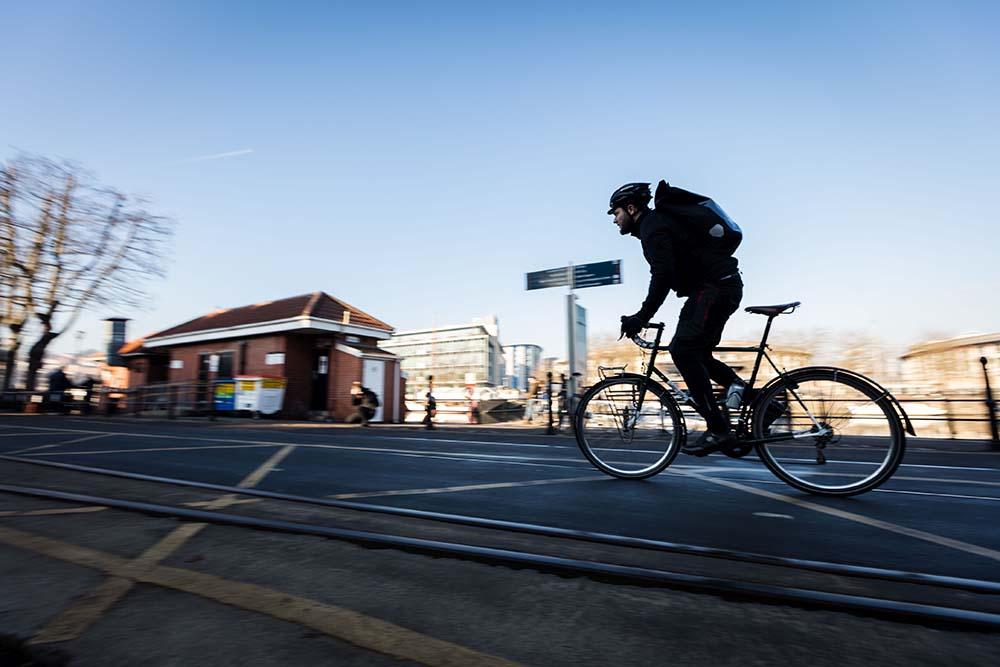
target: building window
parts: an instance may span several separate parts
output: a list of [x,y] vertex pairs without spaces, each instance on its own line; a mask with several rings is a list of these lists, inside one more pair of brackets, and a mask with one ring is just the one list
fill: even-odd
[[265,357],[265,365],[280,365],[284,364],[285,358],[284,353],[276,352],[274,353],[268,353]]
[[246,364],[247,350],[248,346],[247,342],[240,342],[240,350],[239,373],[242,375],[246,373]]
[[224,378],[231,378],[233,375],[233,353],[230,351],[218,353],[218,358],[217,377]]

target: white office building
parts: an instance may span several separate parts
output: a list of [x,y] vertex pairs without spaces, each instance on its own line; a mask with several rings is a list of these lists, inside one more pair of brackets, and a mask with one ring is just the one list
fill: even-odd
[[478,387],[499,387],[503,385],[504,368],[503,349],[499,340],[499,323],[495,315],[467,324],[398,332],[392,335],[390,339],[379,343],[379,347],[400,357],[402,371],[406,373],[407,395],[422,397],[427,390],[429,376],[433,376],[435,389],[466,387],[470,385]]

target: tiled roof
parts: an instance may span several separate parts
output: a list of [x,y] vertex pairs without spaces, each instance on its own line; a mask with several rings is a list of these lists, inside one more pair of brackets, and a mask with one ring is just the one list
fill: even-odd
[[323,292],[316,292],[293,297],[235,308],[219,310],[148,336],[147,340],[169,336],[272,322],[303,316],[383,330],[389,332],[394,331],[391,326],[366,313]]

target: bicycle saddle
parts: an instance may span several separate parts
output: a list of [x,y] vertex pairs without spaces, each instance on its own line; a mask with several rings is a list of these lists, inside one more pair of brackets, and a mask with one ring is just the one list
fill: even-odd
[[801,301],[782,304],[765,306],[754,306],[746,307],[745,311],[749,313],[766,315],[770,317],[774,317],[781,314],[788,314],[794,311],[797,307],[801,305]]

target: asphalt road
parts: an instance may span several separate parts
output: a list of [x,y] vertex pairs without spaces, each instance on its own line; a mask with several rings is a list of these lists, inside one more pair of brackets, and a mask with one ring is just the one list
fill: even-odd
[[851,499],[822,498],[798,492],[778,480],[752,456],[737,461],[718,455],[700,459],[680,455],[668,471],[645,481],[621,481],[604,476],[585,461],[570,436],[545,436],[527,429],[481,429],[349,428],[321,425],[269,423],[194,423],[73,417],[0,415],[0,453],[160,476],[234,485],[283,447],[295,446],[257,487],[264,490],[537,524],[774,555],[907,570],[996,581],[1000,556],[1000,454],[987,451],[981,444],[939,443],[910,439],[904,462],[894,478],[875,491]]

